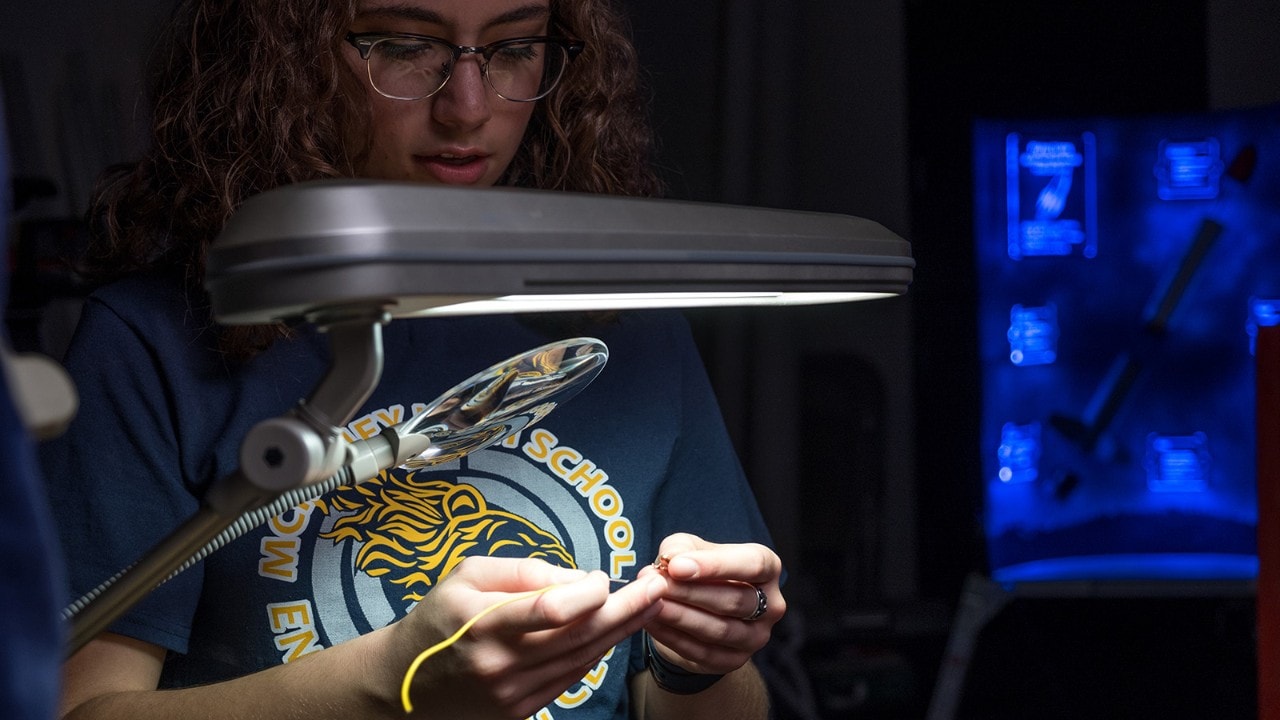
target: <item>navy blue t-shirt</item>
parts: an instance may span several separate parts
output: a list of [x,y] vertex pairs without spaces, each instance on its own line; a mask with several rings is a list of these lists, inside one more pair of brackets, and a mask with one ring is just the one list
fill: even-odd
[[[679,313],[637,311],[574,333],[553,334],[512,316],[395,321],[384,328],[385,365],[381,383],[344,431],[352,438],[367,437],[409,416],[453,385],[492,364],[550,341],[583,334],[602,339],[610,351],[608,364],[592,384],[545,418],[506,441],[456,461],[410,473],[398,470],[374,481],[342,489],[283,513],[152,592],[111,630],[169,648],[164,683],[181,686],[230,678],[286,662],[357,636],[404,616],[462,556],[477,554],[534,557],[627,579],[654,558],[659,541],[674,531],[692,532],[715,542],[768,542],[767,534],[730,443],[687,326]],[[254,423],[282,414],[312,391],[328,365],[326,339],[308,328],[237,369],[216,352],[209,316],[174,283],[142,276],[101,290],[87,302],[66,363],[81,392],[81,412],[67,433],[42,453],[76,596],[137,559],[193,512],[208,483],[236,469],[239,442]],[[636,642],[627,641],[535,718],[626,718],[626,677],[643,667]]]

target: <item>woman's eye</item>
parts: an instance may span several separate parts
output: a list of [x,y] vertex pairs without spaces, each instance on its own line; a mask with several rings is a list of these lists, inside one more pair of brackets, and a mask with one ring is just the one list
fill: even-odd
[[494,54],[494,59],[500,62],[506,62],[513,63],[521,61],[527,61],[536,59],[540,53],[540,47],[538,44],[531,43],[527,44],[511,45],[500,47]]
[[417,41],[396,41],[383,41],[377,47],[383,56],[389,60],[410,61],[421,59],[432,59],[441,54],[442,46],[437,43]]

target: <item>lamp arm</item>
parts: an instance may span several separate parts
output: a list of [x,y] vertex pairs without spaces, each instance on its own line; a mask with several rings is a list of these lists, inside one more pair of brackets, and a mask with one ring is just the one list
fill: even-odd
[[382,308],[361,308],[353,310],[330,310],[310,318],[328,337],[332,355],[330,368],[309,397],[283,416],[266,420],[250,429],[240,447],[239,466],[242,472],[214,485],[205,496],[205,501],[224,515],[234,516],[261,505],[283,492],[329,477],[350,460],[347,444],[341,441],[340,429],[366,401],[379,382],[383,366],[381,326],[391,319]]
[[347,309],[331,308],[308,316],[308,320],[329,336],[333,359],[329,370],[303,406],[313,422],[317,423],[317,430],[338,432],[334,427],[344,425],[365,402],[379,382],[383,367],[383,353],[381,329],[392,317],[381,307],[361,306]]
[[338,424],[344,424],[367,399],[379,381],[383,363],[381,327],[390,318],[384,311],[327,312],[324,316],[311,318],[329,336],[333,359],[329,370],[309,397],[284,416],[263,421],[250,430],[240,447],[240,468],[216,481],[207,491],[196,513],[154,546],[137,564],[125,569],[63,613],[71,618],[72,626],[66,653],[68,658],[196,556],[208,555],[205,549],[241,517],[293,489],[344,473],[352,477],[352,465],[367,478],[417,448],[410,442],[403,449],[399,438],[376,437],[377,442],[352,445],[341,441]]
[[[301,503],[317,498],[341,486],[361,482],[374,477],[384,469],[400,466],[427,451],[432,442],[421,433],[400,434],[400,426],[390,426],[374,437],[352,443],[349,447],[350,461],[327,479],[285,492],[259,508],[248,510],[230,522],[218,522],[227,518],[206,506],[156,547],[166,549],[146,556],[155,566],[138,565],[121,572],[75,602],[64,611],[64,617],[75,619],[67,654],[75,652],[146,594],[148,585],[143,579],[155,579],[171,567],[175,567],[153,585],[162,584],[269,519]],[[130,590],[111,590],[126,573],[133,573]],[[214,537],[201,545],[198,541],[209,536]],[[109,593],[110,597],[104,600],[98,598]],[[236,484],[249,484],[246,479]]]

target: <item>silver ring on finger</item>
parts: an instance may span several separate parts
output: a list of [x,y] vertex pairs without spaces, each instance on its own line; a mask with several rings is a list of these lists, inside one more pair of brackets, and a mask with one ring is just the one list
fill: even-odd
[[753,586],[756,593],[756,606],[751,614],[740,619],[746,622],[752,622],[758,619],[764,615],[768,608],[768,600],[765,592],[760,586]]

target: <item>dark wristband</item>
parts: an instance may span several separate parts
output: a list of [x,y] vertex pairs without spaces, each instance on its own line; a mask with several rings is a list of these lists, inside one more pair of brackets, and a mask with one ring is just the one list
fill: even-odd
[[682,695],[690,695],[698,693],[710,687],[724,676],[720,674],[705,674],[691,672],[666,660],[656,649],[651,638],[647,633],[643,633],[645,664],[658,687],[667,692]]

